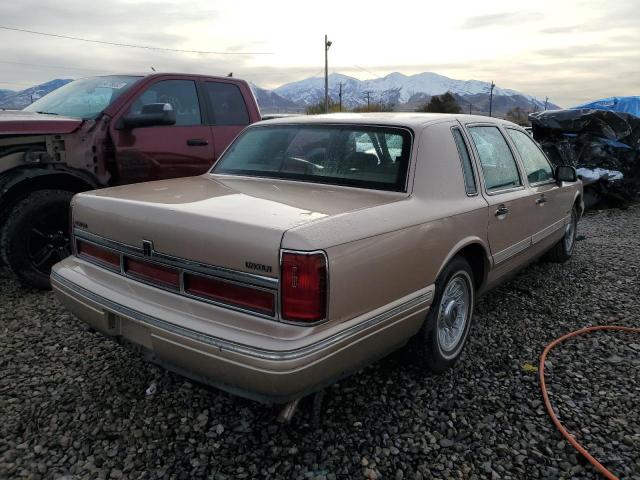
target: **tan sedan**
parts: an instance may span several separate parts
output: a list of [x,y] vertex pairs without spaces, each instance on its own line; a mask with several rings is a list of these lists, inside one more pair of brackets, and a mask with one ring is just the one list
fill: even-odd
[[77,195],[73,201],[74,255],[54,266],[51,281],[57,296],[73,313],[105,335],[140,346],[152,361],[192,378],[244,396],[270,402],[286,402],[319,389],[417,338],[425,365],[435,372],[445,370],[459,359],[469,331],[475,298],[545,252],[550,260],[566,261],[573,252],[577,222],[583,212],[582,187],[572,167],[553,168],[527,132],[510,122],[479,116],[426,114],[337,114],[266,121],[247,128],[206,175],[111,188]]

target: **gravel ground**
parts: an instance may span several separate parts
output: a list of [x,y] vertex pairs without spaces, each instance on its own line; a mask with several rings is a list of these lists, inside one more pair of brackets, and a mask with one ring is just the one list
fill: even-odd
[[[430,478],[598,478],[555,430],[544,410],[534,367],[545,344],[561,334],[590,324],[640,325],[640,207],[622,211],[607,211],[587,216],[578,231],[587,238],[577,244],[576,257],[563,266],[538,262],[480,301],[463,361],[441,377],[425,373],[406,351],[399,352],[328,389],[318,427],[311,422],[311,401],[303,402],[291,425],[283,426],[274,421],[278,410],[200,386],[144,362],[131,352],[88,332],[81,323],[65,312],[50,293],[25,291],[0,269],[0,478],[313,478],[322,479],[355,478],[423,479]],[[603,332],[564,343],[550,354],[549,389],[563,421],[599,459],[621,477],[640,479],[640,413],[640,339],[636,335]],[[147,396],[144,391],[155,381],[156,393]]]

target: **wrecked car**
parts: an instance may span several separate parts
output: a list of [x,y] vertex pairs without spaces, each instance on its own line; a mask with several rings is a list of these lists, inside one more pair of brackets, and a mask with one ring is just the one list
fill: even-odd
[[577,223],[583,211],[581,185],[572,166],[553,168],[529,134],[511,122],[479,116],[427,114],[339,114],[274,120],[247,127],[206,175],[111,188],[75,195],[72,212],[74,255],[55,265],[50,278],[57,298],[72,312],[96,330],[116,340],[137,345],[153,361],[175,372],[233,393],[267,402],[287,402],[319,389],[415,339],[426,367],[441,373],[459,360],[468,335],[476,298],[543,253],[552,261],[567,261],[574,251]]
[[147,75],[106,75],[76,80],[39,99],[22,111],[0,111],[0,255],[24,285],[48,289],[51,266],[71,253],[68,218],[69,202],[75,193],[108,186],[204,173],[238,133],[247,125],[260,119],[258,107],[247,83],[237,79],[184,74],[151,74]]
[[534,137],[554,164],[572,165],[576,168],[584,183],[585,203],[588,209],[603,201],[612,206],[622,206],[638,198],[640,194],[640,118],[630,113],[589,108],[570,109],[539,112],[530,114]]

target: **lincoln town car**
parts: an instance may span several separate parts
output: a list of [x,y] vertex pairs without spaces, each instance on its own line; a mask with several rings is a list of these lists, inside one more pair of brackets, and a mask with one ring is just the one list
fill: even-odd
[[[145,353],[148,359],[182,375],[242,396],[266,402],[288,402],[320,389],[413,341],[415,360],[434,372],[443,372],[459,360],[469,333],[475,300],[534,259],[566,262],[574,252],[577,223],[583,212],[582,185],[571,166],[552,166],[531,136],[514,123],[482,116],[430,114],[391,113],[383,114],[339,114],[283,118],[260,122],[246,128],[205,175],[114,187],[75,195],[72,201],[73,255],[54,266],[50,280],[58,298],[67,308],[96,331]],[[482,336],[481,324],[473,332]]]

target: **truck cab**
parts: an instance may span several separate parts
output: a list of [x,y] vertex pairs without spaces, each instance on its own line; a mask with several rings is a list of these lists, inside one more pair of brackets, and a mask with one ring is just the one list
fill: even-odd
[[235,78],[185,74],[154,73],[146,75],[105,75],[76,80],[48,94],[21,111],[0,111],[0,257],[26,286],[49,289],[49,273],[52,265],[70,253],[68,216],[70,201],[75,193],[98,188],[153,180],[196,175],[206,172],[241,130],[260,119],[258,106],[247,82]]

